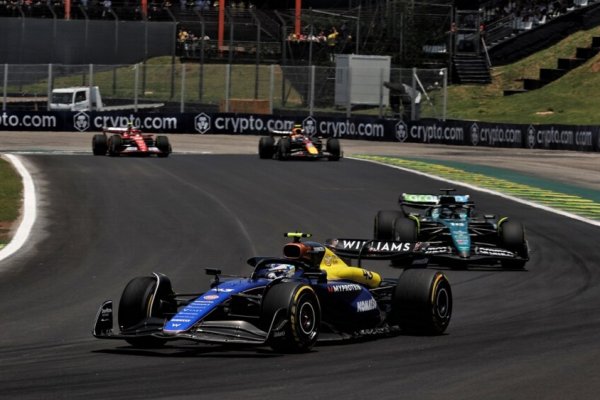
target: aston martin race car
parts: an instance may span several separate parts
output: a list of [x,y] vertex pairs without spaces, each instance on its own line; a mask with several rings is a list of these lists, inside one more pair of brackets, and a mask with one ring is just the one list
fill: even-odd
[[[334,138],[328,139],[324,144],[322,138],[306,134],[301,125],[295,125],[291,131],[271,131],[269,136],[260,137],[258,149],[260,159],[270,159],[274,158],[279,160],[298,159],[327,159],[333,161],[338,161],[342,156],[341,147],[338,139]],[[274,136],[280,136],[277,141]]]
[[317,341],[350,339],[367,335],[392,334],[401,330],[412,334],[437,335],[445,331],[450,321],[452,309],[452,297],[450,284],[443,273],[427,269],[405,269],[397,279],[382,278],[378,273],[356,266],[351,266],[334,252],[338,249],[344,253],[344,257],[363,259],[387,259],[406,256],[416,244],[335,239],[328,240],[326,245],[301,239],[311,235],[294,232],[285,235],[293,240],[284,245],[282,257],[252,257],[247,262],[254,269],[248,277],[235,277],[222,275],[219,269],[206,269],[213,278],[209,290],[188,294],[174,292],[169,277],[159,273],[132,279],[122,293],[118,308],[118,332],[113,331],[113,302],[107,299],[97,312],[92,334],[99,339],[121,339],[136,347],[152,348],[161,346],[171,340],[189,340],[199,342],[222,344],[267,345],[279,352],[305,352],[310,350]]
[[[475,206],[469,195],[452,194],[455,189],[441,189],[442,194],[415,194],[403,193],[399,200],[401,210],[382,210],[377,213],[374,223],[374,238],[380,240],[421,241],[420,260],[425,256],[426,262],[463,266],[470,264],[491,264],[510,269],[523,269],[529,258],[528,244],[523,226],[519,221],[491,214],[475,214]],[[393,260],[394,265],[403,266],[407,259]]]
[[126,127],[116,127],[106,128],[102,134],[95,134],[92,139],[92,150],[94,155],[108,155],[112,156],[127,155],[156,155],[159,157],[168,157],[172,150],[168,137],[163,135],[154,136],[153,134],[144,134],[141,130],[130,126]]

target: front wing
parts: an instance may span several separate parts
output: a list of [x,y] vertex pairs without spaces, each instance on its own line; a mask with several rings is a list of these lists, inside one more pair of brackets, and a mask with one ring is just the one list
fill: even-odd
[[284,318],[281,323],[274,325],[278,315],[283,309],[276,312],[267,331],[261,329],[249,321],[241,320],[207,321],[202,321],[186,332],[166,333],[162,330],[166,320],[155,318],[149,318],[137,325],[125,331],[121,331],[117,333],[113,331],[113,303],[110,299],[102,304],[97,313],[93,329],[93,336],[100,339],[117,339],[124,340],[150,336],[166,340],[190,340],[200,342],[218,344],[242,344],[259,345],[264,344],[272,337],[276,337],[285,334],[285,327],[287,323]]

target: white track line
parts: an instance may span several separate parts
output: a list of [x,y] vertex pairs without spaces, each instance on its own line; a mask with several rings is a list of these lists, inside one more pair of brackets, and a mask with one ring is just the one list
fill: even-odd
[[403,167],[387,164],[383,162],[352,157],[346,157],[355,160],[369,162],[397,169],[429,178],[464,187],[477,191],[483,192],[536,208],[573,219],[596,226],[600,226],[600,221],[590,219],[571,213],[546,206],[506,194],[488,189],[482,188],[466,183],[452,180]]
[[30,234],[37,215],[35,187],[31,176],[18,157],[12,154],[8,154],[3,156],[9,160],[21,176],[23,183],[23,213],[21,222],[14,236],[8,245],[0,250],[0,261],[4,260],[15,253],[24,245]]

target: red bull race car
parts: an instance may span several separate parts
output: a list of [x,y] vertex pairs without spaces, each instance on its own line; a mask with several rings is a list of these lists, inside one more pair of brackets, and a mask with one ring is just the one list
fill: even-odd
[[[388,335],[396,331],[426,335],[439,335],[445,331],[450,321],[452,310],[452,296],[450,284],[443,273],[428,269],[406,269],[396,278],[382,278],[378,273],[359,266],[362,258],[387,259],[404,256],[413,250],[415,243],[377,242],[370,240],[330,239],[326,245],[310,241],[300,241],[311,235],[294,232],[284,235],[293,240],[284,245],[282,257],[252,257],[247,262],[253,269],[248,277],[223,276],[218,269],[207,269],[206,273],[214,277],[208,290],[192,293],[178,293],[173,290],[170,279],[161,273],[131,279],[122,293],[118,308],[118,331],[113,331],[113,301],[107,300],[100,306],[94,323],[93,334],[96,338],[124,340],[135,347],[154,348],[162,346],[169,341],[183,340],[219,344],[266,345],[279,352],[307,352],[319,341],[348,339],[372,335]],[[358,258],[358,266],[352,266],[345,262],[346,258]],[[344,254],[343,259],[335,253],[339,250]]]
[[172,150],[168,137],[163,135],[144,134],[140,129],[129,126],[127,127],[116,127],[106,128],[102,134],[95,134],[92,139],[92,150],[94,155],[107,155],[111,156],[130,155],[136,155],[140,156],[155,155],[159,157],[168,157]]
[[[335,138],[330,138],[324,143],[321,137],[307,135],[301,125],[295,125],[291,131],[271,131],[269,136],[260,137],[258,149],[260,159],[270,159],[274,158],[279,160],[300,159],[327,159],[331,161],[338,161],[342,156],[341,146],[339,140]],[[281,136],[277,141],[274,136]]]

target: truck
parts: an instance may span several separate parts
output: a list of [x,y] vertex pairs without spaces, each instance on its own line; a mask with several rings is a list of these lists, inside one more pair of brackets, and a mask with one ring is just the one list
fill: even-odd
[[108,111],[139,110],[157,109],[164,106],[164,103],[135,103],[115,105],[108,106],[103,103],[100,92],[99,86],[82,86],[78,87],[56,88],[52,90],[50,102],[48,104],[49,111]]

